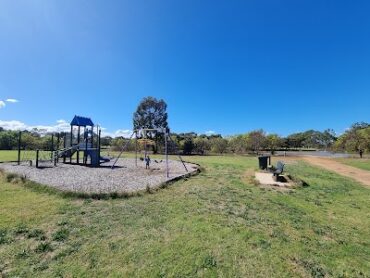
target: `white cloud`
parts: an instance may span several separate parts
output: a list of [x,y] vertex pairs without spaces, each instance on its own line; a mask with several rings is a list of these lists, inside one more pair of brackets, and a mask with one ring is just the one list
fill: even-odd
[[[30,131],[36,129],[41,133],[56,132],[70,132],[70,123],[62,119],[59,120],[57,120],[55,125],[28,125],[20,121],[15,120],[7,121],[0,120],[0,127],[9,130],[28,130]],[[121,136],[128,138],[132,135],[132,130],[126,129],[119,129],[113,132],[106,131],[108,130],[102,127],[102,136],[120,137]]]
[[53,125],[28,125],[20,121],[15,120],[7,121],[0,120],[0,127],[3,127],[4,129],[15,130],[32,130],[36,129],[42,133],[53,132],[59,132],[66,131],[70,130],[70,125],[66,121],[62,120],[57,121],[57,124]]
[[207,131],[204,133],[208,136],[214,135],[217,133],[215,131],[211,130]]
[[16,99],[8,98],[10,99],[6,99],[6,102],[15,103],[20,102]]
[[114,138],[115,137],[120,137],[129,138],[132,134],[133,131],[128,129],[119,129],[113,132],[110,132],[106,131],[106,128],[101,128],[102,130],[102,136],[109,136]]
[[0,109],[6,106],[5,102],[0,100]]

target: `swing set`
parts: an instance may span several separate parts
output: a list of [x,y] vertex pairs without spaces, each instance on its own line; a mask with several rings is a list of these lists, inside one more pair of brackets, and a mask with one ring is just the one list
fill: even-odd
[[[117,162],[127,148],[132,139],[135,138],[135,165],[137,168],[138,152],[138,144],[143,145],[144,149],[144,158],[146,158],[148,153],[147,146],[155,146],[156,142],[148,137],[148,133],[162,134],[164,137],[164,144],[165,142],[164,151],[164,158],[166,165],[166,177],[169,178],[169,161],[168,157],[169,153],[168,151],[169,147],[169,142],[176,146],[170,135],[170,130],[167,128],[159,128],[153,129],[147,128],[138,129],[133,131],[131,135],[127,141],[123,146],[119,154],[111,167],[113,170]],[[187,172],[189,172],[183,160],[177,149],[176,153],[182,164]]]

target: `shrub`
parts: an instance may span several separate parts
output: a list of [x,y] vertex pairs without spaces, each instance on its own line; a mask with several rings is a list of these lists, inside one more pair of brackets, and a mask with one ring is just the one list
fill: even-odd
[[54,239],[52,240],[59,241],[64,241],[68,238],[69,234],[69,231],[65,228],[61,228],[61,229],[55,232],[52,237]]
[[46,242],[43,242],[41,243],[36,247],[35,252],[38,253],[43,253],[50,252],[54,250],[50,243]]

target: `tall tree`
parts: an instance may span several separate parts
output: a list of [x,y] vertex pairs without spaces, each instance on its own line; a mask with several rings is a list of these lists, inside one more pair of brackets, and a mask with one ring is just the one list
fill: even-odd
[[247,148],[258,154],[260,150],[266,147],[266,137],[265,132],[261,129],[259,130],[252,131],[247,134],[246,140],[247,144]]
[[283,142],[279,135],[275,134],[270,134],[266,136],[266,144],[267,148],[269,148],[271,152],[271,154],[274,154],[276,150],[277,149],[283,146]]
[[336,148],[342,150],[353,152],[370,152],[370,124],[362,122],[360,123],[356,123],[351,126],[351,128],[338,138],[338,140],[336,143]]
[[[145,128],[151,129],[162,128],[168,128],[168,123],[167,105],[163,99],[158,100],[153,97],[147,97],[142,100],[138,106],[136,111],[133,116],[133,126],[135,130]],[[155,133],[148,133],[148,136],[152,138]]]

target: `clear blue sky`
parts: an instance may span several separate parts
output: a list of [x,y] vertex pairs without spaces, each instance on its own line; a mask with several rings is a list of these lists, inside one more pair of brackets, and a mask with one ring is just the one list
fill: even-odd
[[[248,1],[150,0],[120,1],[64,0],[25,1],[1,0],[0,5],[0,98],[6,105],[0,105],[0,121],[18,120],[28,125],[53,125],[60,118],[69,121],[76,114],[89,116],[113,133],[116,129],[130,129],[132,125],[132,114],[141,98],[149,95],[164,99],[168,103],[169,123],[174,131],[193,131],[201,133],[211,130],[225,135],[240,133],[258,128],[284,135],[300,130],[332,128],[340,133],[355,121],[370,121],[370,1],[313,0],[305,1],[270,1],[254,0]],[[18,99],[18,103],[5,102],[7,98]]]

